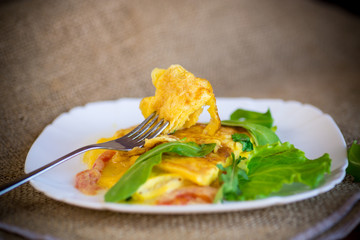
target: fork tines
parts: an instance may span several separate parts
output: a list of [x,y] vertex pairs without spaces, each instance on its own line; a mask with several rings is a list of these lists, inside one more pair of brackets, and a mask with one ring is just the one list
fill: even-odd
[[154,112],[133,130],[124,136],[129,138],[135,142],[133,143],[138,143],[143,142],[146,138],[149,139],[153,138],[157,136],[168,126],[169,122],[168,122],[163,119],[162,119],[158,121],[159,116]]

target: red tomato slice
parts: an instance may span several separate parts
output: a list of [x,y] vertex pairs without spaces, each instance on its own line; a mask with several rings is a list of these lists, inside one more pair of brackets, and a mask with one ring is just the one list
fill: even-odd
[[158,199],[157,204],[158,205],[177,205],[200,204],[207,204],[212,203],[215,196],[217,192],[217,189],[212,187],[207,186],[203,187],[199,186],[188,186],[190,187],[186,187],[174,190]]
[[85,194],[90,195],[95,195],[100,188],[97,184],[97,183],[101,176],[101,173],[105,166],[106,162],[107,162],[114,156],[115,152],[116,151],[107,150],[98,157],[95,162],[92,168],[81,172],[76,175],[75,183],[75,187],[80,191]]

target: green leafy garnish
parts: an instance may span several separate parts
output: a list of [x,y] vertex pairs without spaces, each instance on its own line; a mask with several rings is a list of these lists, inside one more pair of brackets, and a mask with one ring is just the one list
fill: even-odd
[[125,173],[119,180],[105,195],[105,202],[117,202],[122,201],[128,199],[131,195],[135,193],[140,186],[145,183],[148,178],[149,177],[153,167],[161,162],[163,153],[174,153],[178,154],[182,156],[193,157],[202,157],[212,152],[216,144],[203,144],[199,145],[195,143],[191,142],[183,143],[185,142],[170,142],[159,145],[140,156],[136,161]]
[[257,124],[249,122],[243,122],[232,120],[226,120],[221,122],[222,125],[226,126],[241,127],[247,129],[250,134],[253,138],[255,143],[255,145],[259,146],[269,144],[275,143],[280,141],[279,137],[269,128],[262,125]]
[[[305,184],[311,188],[317,187],[323,179],[325,174],[330,172],[331,159],[330,159],[328,154],[325,154],[319,158],[312,160],[306,158],[304,152],[297,149],[287,141],[284,143],[276,143],[263,146],[255,147],[253,151],[249,155],[247,167],[248,171],[247,173],[248,181],[239,181],[238,187],[242,193],[235,200],[250,200],[259,199],[267,197],[272,193],[278,192],[285,184],[300,183]],[[232,198],[228,199],[227,195],[223,194],[225,200],[234,200]]]
[[223,126],[241,127],[246,129],[250,133],[253,138],[256,145],[258,146],[275,143],[281,141],[275,133],[274,128],[276,131],[276,127],[273,127],[273,119],[269,108],[265,113],[254,112],[242,109],[237,109],[230,115],[230,120],[226,120],[221,122]]
[[245,134],[236,133],[232,135],[232,137],[233,141],[238,142],[240,142],[242,145],[242,151],[252,151],[253,149],[253,144],[251,142],[250,137]]
[[247,166],[249,181],[241,184],[240,188],[243,193],[240,199],[247,200],[267,197],[271,193],[279,191],[283,186],[285,184],[290,184],[297,182],[305,184],[312,188],[317,187],[324,177],[324,173],[330,173],[331,160],[328,154],[325,154],[320,158],[313,160],[306,158],[304,152],[295,148],[294,146],[287,142],[282,144],[280,143],[257,147],[249,156],[249,161]]
[[223,183],[217,193],[214,200],[215,203],[221,201],[224,199],[228,200],[233,201],[237,200],[241,193],[241,191],[239,187],[239,183],[242,181],[247,181],[248,179],[246,172],[242,169],[241,170],[238,166],[241,160],[246,159],[241,157],[237,158],[236,160],[234,154],[232,154],[232,157],[233,161],[231,165],[225,168],[220,164],[216,166],[223,172],[220,176],[220,182]]
[[357,144],[357,141],[354,141],[348,151],[348,166],[346,170],[347,173],[353,176],[355,181],[358,182],[360,181],[360,144]]
[[274,121],[271,114],[270,109],[267,110],[267,112],[263,113],[241,109],[237,109],[231,114],[230,119],[230,120],[234,121],[238,121],[257,124],[270,128],[273,126],[273,121]]

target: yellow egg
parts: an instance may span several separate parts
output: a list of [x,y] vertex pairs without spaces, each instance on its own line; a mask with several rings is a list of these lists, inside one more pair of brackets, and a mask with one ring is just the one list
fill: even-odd
[[161,174],[149,178],[136,192],[132,197],[134,201],[144,201],[152,199],[155,199],[160,196],[166,193],[178,188],[182,186],[184,186],[185,182],[183,178],[181,176],[174,174]]

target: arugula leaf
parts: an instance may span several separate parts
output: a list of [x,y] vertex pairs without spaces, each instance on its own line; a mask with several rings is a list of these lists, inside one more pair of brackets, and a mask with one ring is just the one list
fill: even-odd
[[267,112],[263,113],[241,109],[237,109],[231,114],[230,119],[231,120],[257,124],[270,128],[273,126],[273,121],[274,121],[271,114],[270,109],[267,110]]
[[280,140],[278,136],[269,128],[262,125],[257,124],[249,122],[243,122],[232,120],[225,120],[220,123],[225,126],[241,127],[247,129],[253,138],[255,142],[255,145],[260,146],[273,143],[280,142]]
[[243,193],[239,196],[239,200],[247,200],[258,199],[267,197],[272,193],[279,191],[283,186],[285,184],[291,184],[297,182],[305,184],[312,188],[317,187],[323,179],[325,173],[330,173],[331,160],[328,154],[325,154],[317,159],[311,160],[305,157],[305,153],[297,149],[287,141],[284,143],[278,143],[257,147],[250,153],[247,167],[248,169],[247,176],[248,174],[249,181],[243,181],[239,182],[239,187]]
[[121,201],[127,199],[134,193],[135,193],[140,186],[145,183],[148,178],[149,177],[153,167],[158,164],[162,161],[162,154],[172,152],[183,156],[194,157],[202,157],[212,152],[216,144],[203,144],[199,145],[193,142],[170,142],[159,145],[140,156],[135,162],[125,173],[119,180],[105,195],[105,202],[116,202]]
[[241,127],[247,129],[253,138],[257,146],[258,146],[280,142],[280,140],[273,130],[273,119],[269,108],[265,113],[254,112],[242,109],[237,109],[230,115],[230,120],[226,120],[221,122],[223,126]]
[[357,143],[356,139],[352,144],[348,151],[348,162],[349,164],[346,170],[347,173],[353,176],[355,181],[358,182],[360,181],[360,144],[357,144]]
[[214,200],[214,203],[222,201],[224,199],[232,201],[237,200],[239,196],[241,193],[241,191],[239,187],[239,183],[242,181],[247,181],[248,179],[246,172],[242,169],[241,170],[238,166],[241,160],[246,159],[241,157],[240,156],[237,160],[232,152],[233,163],[229,166],[225,168],[220,164],[216,166],[223,172],[220,176],[220,182],[222,182],[223,183],[217,193]]
[[253,145],[250,140],[250,137],[245,134],[236,133],[232,135],[232,138],[234,142],[240,142],[242,145],[242,151],[252,151],[253,149]]

